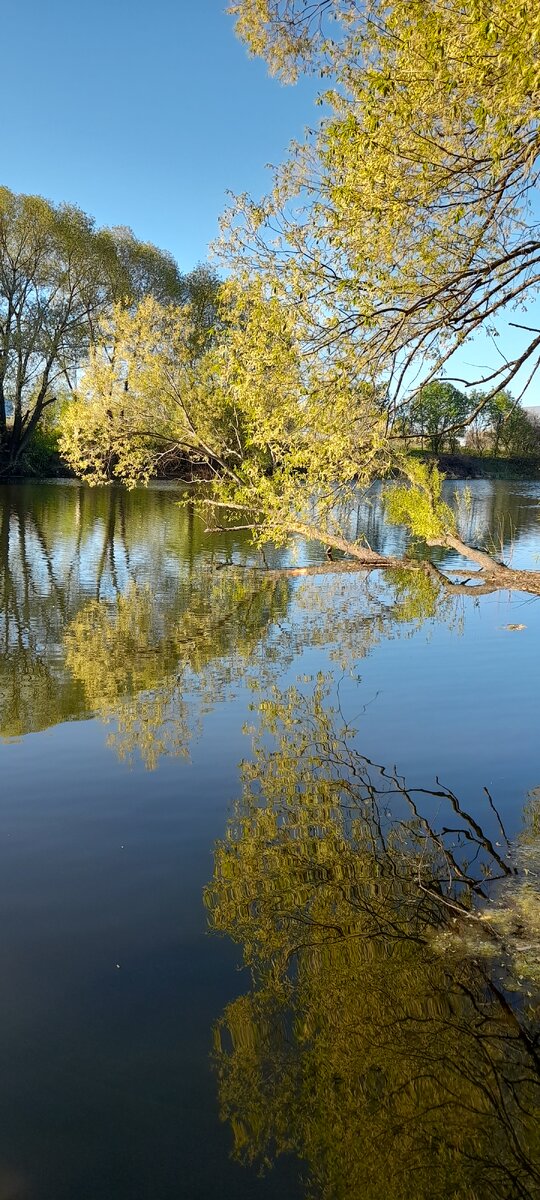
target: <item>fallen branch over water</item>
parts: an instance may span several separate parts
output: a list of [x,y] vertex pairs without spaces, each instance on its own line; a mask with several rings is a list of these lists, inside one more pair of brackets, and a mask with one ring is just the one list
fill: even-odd
[[269,579],[344,574],[356,574],[363,571],[381,570],[422,571],[435,577],[441,585],[454,594],[471,595],[475,596],[489,594],[502,589],[525,592],[534,595],[540,595],[540,572],[512,569],[502,565],[493,566],[489,571],[481,569],[474,573],[451,569],[451,574],[458,579],[463,578],[463,582],[455,582],[433,563],[426,561],[416,561],[397,557],[377,555],[371,551],[369,556],[337,561],[327,560],[323,562],[306,566],[273,568],[252,566],[246,567],[230,562],[218,563],[219,569],[229,568],[259,572]]
[[[369,547],[309,524],[289,521],[286,528],[289,534],[322,544],[326,547],[327,559],[324,563],[303,567],[265,568],[269,577],[287,577],[332,573],[353,573],[360,570],[386,569],[397,570],[423,570],[436,575],[442,585],[452,592],[464,594],[486,594],[497,590],[508,589],[540,596],[540,571],[514,570],[482,549],[468,544],[455,534],[447,532],[442,536],[425,541],[428,546],[449,550],[475,564],[478,569],[473,575],[466,574],[471,583],[456,583],[433,563],[380,554]],[[237,530],[246,530],[256,534],[262,529],[257,520],[248,523],[207,526],[206,532],[231,532]],[[212,509],[242,510],[242,506],[233,503],[207,501],[208,506]],[[333,561],[330,556],[333,549],[347,556],[345,560]],[[449,575],[459,576],[462,572],[450,568]],[[266,532],[270,541],[270,531],[267,526]]]

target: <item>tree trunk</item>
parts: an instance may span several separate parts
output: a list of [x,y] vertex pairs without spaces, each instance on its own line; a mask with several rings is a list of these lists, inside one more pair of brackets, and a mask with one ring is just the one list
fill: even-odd
[[486,552],[478,548],[472,547],[465,543],[458,537],[453,535],[447,534],[443,540],[439,541],[433,540],[426,543],[431,546],[442,546],[446,548],[452,549],[461,556],[477,564],[483,571],[492,572],[495,570],[503,572],[509,569],[503,563],[499,562]]
[[0,447],[3,446],[7,425],[7,421],[6,404],[3,384],[3,380],[0,380]]
[[[257,571],[265,578],[290,578],[331,574],[357,574],[363,571],[380,570],[421,571],[433,576],[446,591],[452,594],[476,597],[482,595],[490,594],[502,589],[512,590],[540,596],[540,572],[526,571],[496,566],[489,574],[479,570],[474,577],[478,582],[456,582],[450,579],[436,566],[430,562],[391,557],[379,556],[376,562],[358,558],[332,562],[327,561],[302,567],[261,568],[237,565],[231,562],[219,563],[217,567],[239,570],[248,572]],[[464,576],[466,572],[451,572]]]

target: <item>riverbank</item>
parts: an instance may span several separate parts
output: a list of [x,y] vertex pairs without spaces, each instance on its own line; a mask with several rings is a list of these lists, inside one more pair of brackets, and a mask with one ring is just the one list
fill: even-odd
[[[498,479],[525,480],[540,478],[540,458],[526,457],[515,457],[507,458],[460,453],[436,455],[418,451],[418,457],[425,461],[435,463],[448,479]],[[10,478],[41,480],[53,478],[74,479],[74,473],[60,455],[55,439],[47,433],[34,439],[16,474]],[[175,480],[187,482],[197,479],[210,478],[211,473],[205,464],[194,464],[176,452],[172,452],[163,458],[155,478],[162,480]]]
[[478,456],[467,454],[444,454],[439,456],[423,455],[424,460],[436,462],[439,468],[446,477],[452,479],[503,479],[526,480],[540,478],[540,458],[502,458],[487,456]]

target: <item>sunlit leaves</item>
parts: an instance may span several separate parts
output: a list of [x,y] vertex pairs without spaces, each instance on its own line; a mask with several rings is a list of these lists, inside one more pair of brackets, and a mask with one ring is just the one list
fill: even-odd
[[424,463],[411,458],[407,465],[408,483],[388,488],[385,495],[386,510],[389,518],[393,523],[406,525],[414,535],[429,543],[444,544],[447,534],[455,534],[456,530],[455,516],[449,506],[442,498],[442,476],[435,466],[430,467]]
[[75,382],[78,368],[92,341],[96,325],[115,299],[125,306],[147,294],[157,294],[162,300],[183,296],[186,286],[173,259],[153,246],[137,242],[130,230],[97,230],[93,219],[71,204],[55,205],[38,196],[16,195],[4,187],[0,189],[0,469],[7,474],[14,469],[42,416]]
[[[539,10],[533,0],[517,6],[509,0],[480,0],[468,6],[436,0],[376,0],[360,5],[331,0],[306,5],[294,0],[238,0],[230,7],[237,19],[237,31],[252,51],[265,57],[272,69],[289,78],[304,69],[328,78],[323,125],[303,147],[293,147],[288,162],[276,172],[274,192],[260,205],[240,197],[224,221],[223,252],[245,268],[265,271],[312,321],[313,341],[332,349],[335,331],[355,336],[358,369],[385,379],[394,404],[402,402],[421,376],[437,375],[455,348],[514,304],[535,297],[540,281],[538,228],[533,204],[538,172]],[[500,356],[485,374],[491,386],[507,386],[523,357],[538,361],[538,337],[527,339],[509,362]]]

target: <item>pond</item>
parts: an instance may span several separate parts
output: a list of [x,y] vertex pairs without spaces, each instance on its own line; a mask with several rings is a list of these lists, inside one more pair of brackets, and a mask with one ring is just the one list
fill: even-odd
[[[456,593],[421,571],[291,575],[284,567],[321,562],[320,547],[304,544],[259,555],[238,532],[209,534],[171,483],[130,492],[62,483],[5,484],[0,490],[1,707],[0,902],[0,1200],[258,1200],[529,1197],[540,1196],[539,993],[540,974],[538,889],[540,822],[539,690],[540,600],[518,592]],[[510,556],[515,566],[537,568],[540,555],[540,484],[480,481],[469,486],[448,483],[465,534]],[[384,526],[379,488],[349,518],[375,549],[405,550],[405,532]],[[450,573],[462,562],[438,551],[436,561]]]

